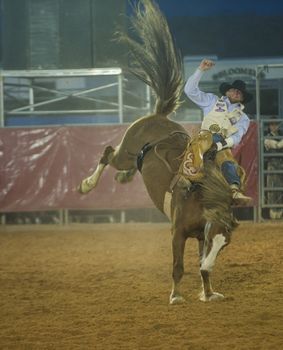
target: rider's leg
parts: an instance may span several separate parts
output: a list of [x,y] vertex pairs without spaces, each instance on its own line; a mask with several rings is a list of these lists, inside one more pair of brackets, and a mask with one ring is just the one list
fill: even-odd
[[216,162],[220,168],[223,175],[226,180],[230,186],[232,190],[232,194],[234,201],[238,204],[246,204],[250,202],[251,198],[244,195],[241,191],[242,184],[241,179],[238,172],[238,165],[233,158],[232,153],[230,149],[227,149],[217,152],[216,157]]
[[221,166],[221,170],[223,175],[230,186],[233,185],[239,186],[237,187],[240,188],[240,184],[241,184],[239,175],[238,175],[235,162],[229,161],[224,161]]
[[222,163],[221,170],[223,174],[223,175],[230,186],[232,190],[232,196],[234,200],[237,204],[248,204],[251,200],[251,198],[246,196],[240,191],[241,183],[240,178],[237,172],[237,166],[234,162],[228,161],[226,161]]

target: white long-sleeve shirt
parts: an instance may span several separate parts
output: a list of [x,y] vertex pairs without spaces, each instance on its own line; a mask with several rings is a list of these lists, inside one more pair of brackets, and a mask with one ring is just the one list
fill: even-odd
[[[213,109],[219,97],[212,93],[208,93],[204,92],[199,89],[199,82],[204,72],[199,69],[197,69],[195,73],[187,80],[184,90],[185,93],[190,99],[192,101],[202,109],[204,117]],[[238,130],[232,135],[228,138],[231,138],[234,146],[239,144],[242,138],[247,131],[250,123],[248,116],[244,113],[242,113],[241,117],[235,125]],[[223,99],[227,106],[228,112],[231,112],[237,108],[241,109],[241,103],[236,103],[232,104],[229,99],[226,95]]]

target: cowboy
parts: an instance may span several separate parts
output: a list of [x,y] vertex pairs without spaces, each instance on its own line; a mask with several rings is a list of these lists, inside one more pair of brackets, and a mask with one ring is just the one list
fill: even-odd
[[244,205],[250,202],[252,198],[245,196],[242,192],[243,178],[241,175],[241,169],[243,174],[243,170],[237,163],[232,155],[231,148],[239,144],[248,129],[250,121],[248,117],[243,111],[244,105],[252,100],[253,96],[246,89],[246,84],[241,80],[235,80],[232,84],[224,83],[220,85],[219,90],[222,96],[220,98],[216,95],[212,93],[205,93],[199,89],[199,82],[204,72],[212,68],[216,64],[208,59],[203,59],[196,71],[188,80],[184,90],[186,95],[197,105],[203,110],[204,117],[199,135],[192,143],[193,153],[193,158],[200,168],[202,165],[202,155],[209,149],[213,148],[216,152],[215,162],[221,170],[224,177],[232,189],[232,196],[235,204]]

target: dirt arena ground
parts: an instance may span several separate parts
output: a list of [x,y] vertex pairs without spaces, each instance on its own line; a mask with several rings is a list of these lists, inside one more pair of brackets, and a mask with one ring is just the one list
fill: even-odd
[[187,302],[178,306],[170,306],[168,302],[171,286],[171,248],[169,224],[126,224],[84,225],[61,228],[52,226],[0,227],[0,349],[24,349],[28,350],[57,349],[63,350],[84,349],[120,349],[201,350],[244,349],[253,350],[265,349],[279,350],[283,348],[283,223],[256,224],[244,223],[234,232],[232,243],[219,255],[212,277],[214,289],[227,297],[221,302],[203,303],[198,300],[200,281],[198,270],[197,242],[191,239],[187,243],[183,289]]

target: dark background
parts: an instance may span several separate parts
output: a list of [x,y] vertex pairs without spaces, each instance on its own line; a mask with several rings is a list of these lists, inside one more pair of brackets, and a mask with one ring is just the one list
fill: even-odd
[[[125,53],[123,48],[112,40],[116,27],[127,28],[127,20],[123,13],[131,14],[131,9],[126,0],[1,0],[1,60],[4,69],[11,69],[42,68],[48,69],[61,68],[81,68],[115,66],[125,63]],[[259,1],[189,0],[156,0],[168,19],[170,26],[183,55],[215,55],[220,58],[231,57],[274,57],[283,56],[283,1],[277,0]]]
[[220,57],[254,57],[283,56],[283,1],[277,0],[272,0],[268,1],[264,0],[239,0],[235,1],[223,0],[204,1],[198,0],[178,0],[175,2],[168,0],[157,1],[169,20],[171,28],[184,55],[199,55],[214,54]]

